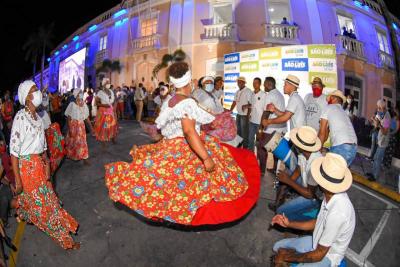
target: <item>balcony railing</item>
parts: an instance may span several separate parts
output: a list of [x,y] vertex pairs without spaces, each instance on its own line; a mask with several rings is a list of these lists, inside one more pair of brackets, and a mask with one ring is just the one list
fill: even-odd
[[298,43],[298,26],[293,25],[281,24],[265,24],[265,37],[264,41],[267,42],[287,43],[289,44],[293,43],[294,44]]
[[355,39],[346,36],[340,35],[339,36],[339,43],[337,47],[338,47],[339,53],[344,53],[350,56],[356,57],[361,59],[365,59],[364,48],[364,44],[361,42]]
[[380,62],[382,67],[384,67],[388,68],[393,69],[395,68],[393,56],[383,51],[379,51],[379,56]]
[[108,50],[105,49],[101,50],[96,53],[96,57],[95,64],[97,65],[101,65],[105,58],[106,60],[107,58],[107,51]]
[[208,40],[212,39],[223,40],[233,40],[236,38],[234,28],[235,30],[235,24],[229,23],[227,24],[219,24],[205,25],[204,27],[205,31],[204,34],[203,39]]
[[138,38],[133,40],[133,49],[136,50],[144,49],[149,48],[159,48],[160,46],[160,35],[158,34],[155,34],[151,35]]
[[376,12],[381,15],[383,14],[382,10],[379,4],[373,0],[357,0],[360,2],[365,6],[368,6],[368,8],[372,9]]

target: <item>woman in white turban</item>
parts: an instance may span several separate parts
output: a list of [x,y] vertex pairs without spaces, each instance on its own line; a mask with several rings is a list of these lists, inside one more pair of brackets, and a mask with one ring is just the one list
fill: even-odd
[[79,248],[79,243],[74,242],[70,234],[76,232],[78,225],[75,219],[62,208],[50,181],[50,166],[49,161],[45,152],[47,148],[45,139],[43,122],[36,112],[37,107],[42,103],[42,95],[33,81],[25,81],[18,87],[18,96],[20,103],[23,107],[16,115],[13,124],[10,143],[10,149],[12,164],[16,180],[17,206],[17,213],[19,218],[34,224],[41,230],[48,234],[51,238],[57,242],[65,249],[75,249]]
[[92,125],[89,119],[89,110],[87,106],[83,100],[83,92],[79,89],[74,89],[73,94],[75,101],[71,102],[68,106],[65,112],[65,116],[67,117],[68,128],[68,132],[66,138],[66,152],[68,158],[76,161],[83,160],[85,164],[89,164],[88,160],[89,156],[86,133],[85,125],[85,121],[90,128],[90,132],[93,133]]

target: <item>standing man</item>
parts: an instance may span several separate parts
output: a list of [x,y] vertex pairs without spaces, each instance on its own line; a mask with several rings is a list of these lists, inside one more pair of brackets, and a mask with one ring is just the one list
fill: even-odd
[[141,121],[144,104],[145,95],[143,91],[143,84],[139,82],[139,86],[135,91],[134,97],[136,109],[136,119],[139,123]]
[[354,208],[346,192],[350,187],[352,183],[352,174],[346,165],[346,161],[339,155],[332,153],[328,153],[325,157],[318,158],[313,161],[311,165],[311,174],[313,178],[323,191],[324,197],[317,219],[310,220],[304,222],[290,221],[284,214],[275,216],[272,220],[272,224],[277,224],[285,228],[289,228],[306,231],[313,231],[312,236],[305,236],[297,238],[292,238],[284,239],[275,243],[273,250],[276,254],[275,259],[275,266],[287,266],[286,263],[299,263],[299,266],[317,266],[324,267],[339,266],[345,255],[347,249],[354,233],[356,221]]
[[213,94],[221,103],[223,106],[224,90],[224,82],[222,77],[221,76],[217,76],[214,80],[214,87]]
[[265,128],[272,124],[280,124],[285,123],[290,120],[290,129],[300,128],[305,125],[305,106],[303,100],[299,95],[297,91],[300,81],[298,77],[289,74],[284,81],[284,93],[290,97],[285,112],[277,108],[273,102],[267,106],[267,110],[277,115],[279,117],[272,119],[264,119],[262,123]]
[[252,96],[251,103],[252,104],[248,104],[248,108],[252,109],[251,110],[250,117],[249,131],[248,142],[248,149],[252,151],[254,151],[255,145],[255,138],[258,131],[260,127],[261,118],[263,114],[265,100],[266,94],[265,92],[261,90],[261,79],[257,77],[258,78],[254,78],[253,83],[254,92]]
[[320,118],[323,110],[326,108],[327,104],[326,97],[323,93],[323,88],[326,86],[322,82],[321,78],[315,77],[312,82],[312,93],[306,95],[304,100],[306,109],[306,126],[309,126],[315,129],[318,134],[320,125]]
[[389,133],[390,129],[391,119],[390,113],[387,110],[386,102],[380,98],[377,103],[377,114],[374,119],[379,128],[377,139],[377,146],[376,151],[373,158],[373,163],[372,174],[370,173],[367,174],[369,181],[376,181],[379,175],[380,170],[385,153],[387,147],[388,147],[390,139]]
[[236,115],[237,134],[244,139],[242,144],[244,148],[248,148],[248,140],[249,120],[250,108],[247,108],[251,101],[253,93],[250,89],[246,87],[246,81],[245,77],[239,77],[237,80],[237,84],[239,89],[236,93],[230,110],[233,111],[236,106],[237,108],[237,117]]
[[[264,83],[264,91],[266,92],[265,101],[263,107],[263,114],[260,123],[261,124],[264,119],[273,119],[277,118],[277,115],[268,111],[266,107],[270,104],[274,104],[276,108],[280,110],[284,110],[285,106],[285,100],[283,95],[276,87],[276,80],[272,77],[266,77]],[[272,124],[265,128],[261,126],[260,128],[260,132],[257,144],[257,157],[259,161],[261,172],[263,174],[265,174],[267,157],[268,153],[264,147],[269,139],[270,140],[274,132],[286,133],[287,129],[286,123],[282,123],[280,124]]]
[[357,137],[349,117],[342,107],[343,104],[346,100],[346,98],[340,90],[336,90],[327,96],[328,105],[323,112],[321,116],[320,125],[319,137],[323,145],[330,135],[332,145],[330,149],[330,152],[341,155],[346,161],[349,167],[357,154]]

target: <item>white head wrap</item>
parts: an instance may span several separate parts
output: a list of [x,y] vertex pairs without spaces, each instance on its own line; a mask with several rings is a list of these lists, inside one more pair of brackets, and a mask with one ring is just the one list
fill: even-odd
[[36,86],[35,82],[31,80],[26,80],[20,84],[18,88],[18,97],[20,104],[24,106],[25,105],[26,97],[28,96],[30,89],[34,86]]
[[102,82],[102,86],[104,86],[108,83],[110,83],[110,79],[108,78],[103,78]]
[[73,90],[73,95],[76,99],[77,97],[81,91],[81,89],[77,88]]
[[207,81],[212,81],[210,82],[214,83],[214,78],[211,76],[205,76],[202,81],[202,85],[203,84]]
[[192,77],[191,72],[189,69],[181,78],[175,78],[171,76],[169,77],[171,82],[172,82],[176,89],[177,87],[178,89],[183,87],[190,83]]

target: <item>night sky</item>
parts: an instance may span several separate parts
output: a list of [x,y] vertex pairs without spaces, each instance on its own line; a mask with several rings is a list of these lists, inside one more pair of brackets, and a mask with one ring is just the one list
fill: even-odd
[[[0,64],[0,76],[2,80],[0,87],[1,92],[7,89],[15,89],[20,81],[32,75],[32,64],[24,60],[25,54],[22,47],[31,32],[35,31],[42,25],[47,25],[54,21],[55,27],[53,42],[56,46],[80,27],[103,12],[104,12],[122,1],[116,0],[107,0],[87,1],[82,0],[54,1],[16,1],[2,0],[0,6],[1,13],[0,20],[2,45],[3,49]],[[396,7],[397,1],[387,0],[388,8],[400,18],[400,10]],[[64,6],[60,7],[63,2]]]

